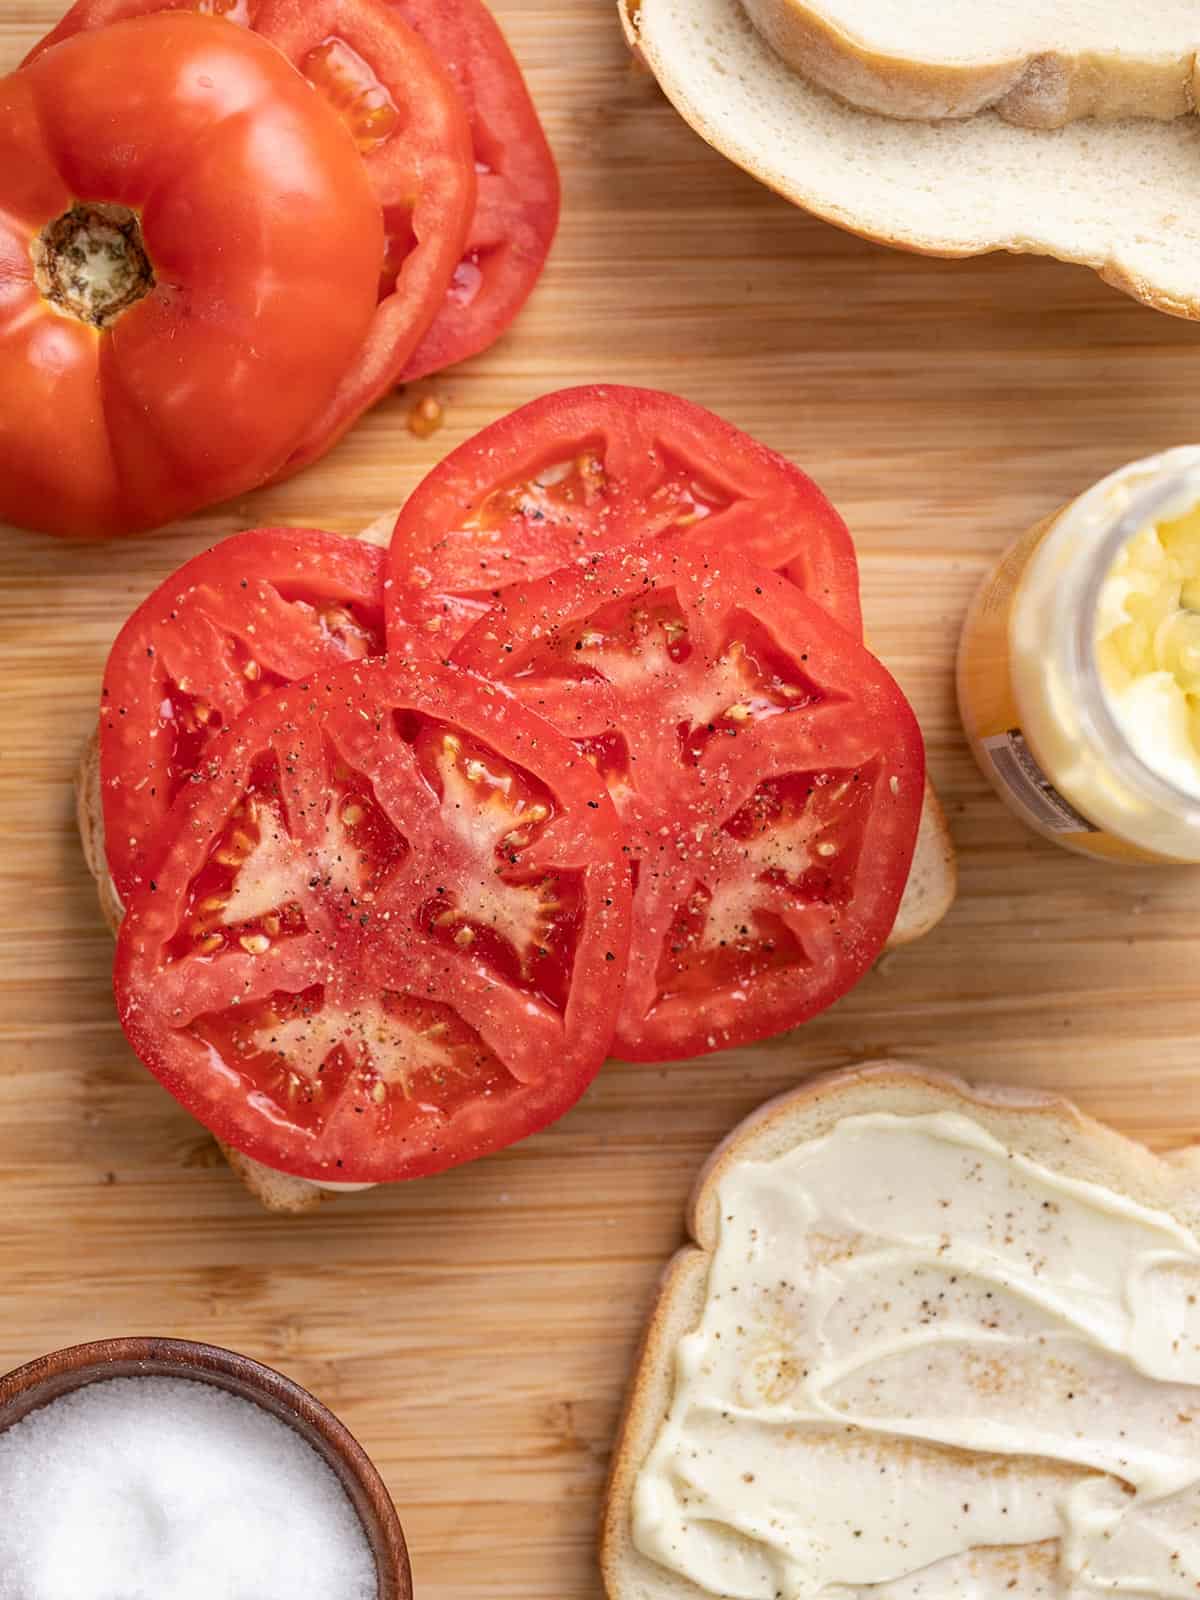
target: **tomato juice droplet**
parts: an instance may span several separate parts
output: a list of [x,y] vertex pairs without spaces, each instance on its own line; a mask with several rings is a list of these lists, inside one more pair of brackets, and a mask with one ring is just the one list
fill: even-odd
[[309,51],[301,67],[304,77],[337,111],[364,155],[373,151],[395,133],[400,123],[399,107],[366,60],[341,38],[331,36]]
[[429,438],[442,427],[444,414],[442,404],[433,395],[425,395],[414,403],[410,408],[406,420],[407,429],[417,438]]

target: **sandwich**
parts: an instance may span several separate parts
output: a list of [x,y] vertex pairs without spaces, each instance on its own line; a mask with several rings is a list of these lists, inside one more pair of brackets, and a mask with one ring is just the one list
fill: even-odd
[[[956,891],[956,870],[953,848],[944,816],[932,788],[927,785],[912,864],[888,942],[889,949],[912,942],[933,928],[947,912]],[[85,858],[95,880],[102,912],[114,935],[120,929],[126,910],[112,874],[112,858],[105,841],[98,738],[92,740],[83,754],[77,786],[78,820]],[[344,1189],[361,1185],[319,1181],[276,1169],[220,1140],[226,1158],[265,1207],[273,1211],[300,1212],[315,1208]],[[382,519],[359,537],[373,543],[386,543],[392,519]],[[243,540],[260,536],[244,534]]]

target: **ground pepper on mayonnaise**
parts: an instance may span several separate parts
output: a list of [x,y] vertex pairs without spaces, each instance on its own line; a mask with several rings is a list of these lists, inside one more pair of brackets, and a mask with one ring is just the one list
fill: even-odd
[[673,1401],[634,1488],[633,1535],[639,1550],[709,1593],[744,1600],[997,1600],[1130,1594],[1174,1600],[1200,1590],[1200,1242],[1172,1218],[1013,1154],[971,1119],[954,1112],[905,1118],[883,1113],[846,1118],[827,1135],[771,1161],[735,1163],[719,1183],[720,1231],[699,1326],[678,1343]]

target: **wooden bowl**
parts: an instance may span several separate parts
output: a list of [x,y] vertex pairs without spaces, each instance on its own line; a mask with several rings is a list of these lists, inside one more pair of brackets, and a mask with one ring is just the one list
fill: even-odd
[[118,1377],[165,1376],[205,1382],[257,1404],[296,1431],[330,1467],[343,1486],[361,1522],[376,1564],[379,1600],[412,1600],[411,1570],[401,1524],[385,1485],[361,1446],[337,1418],[304,1389],[277,1372],[243,1355],[205,1344],[169,1338],[129,1337],[87,1343],[49,1353],[0,1378],[0,1434],[37,1408],[96,1381]]

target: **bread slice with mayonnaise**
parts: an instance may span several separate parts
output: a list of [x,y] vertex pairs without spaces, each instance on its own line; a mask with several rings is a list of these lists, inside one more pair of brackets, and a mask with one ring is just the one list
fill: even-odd
[[[796,40],[786,61],[751,20],[758,13],[773,33],[783,17],[822,14],[822,0],[618,0],[628,40],[682,116],[707,142],[792,202],[845,229],[893,247],[954,258],[996,251],[1044,255],[1094,268],[1111,285],[1161,311],[1184,317],[1200,317],[1200,117],[1189,114],[1168,119],[1076,120],[1054,129],[1016,126],[989,109],[954,121],[912,121],[857,108],[813,81],[825,71]],[[957,6],[902,8],[917,20],[931,9],[956,16],[983,0],[958,0]],[[847,1],[838,10],[877,16],[878,3],[851,7]],[[1146,34],[1149,23],[1130,21],[1130,39]]]
[[1125,0],[943,0],[914,6],[911,0],[742,0],[757,29],[792,68],[854,106],[893,117],[933,121],[993,109],[1006,120],[1031,128],[1053,128],[1084,117],[1172,119],[1195,110],[1200,42],[1200,10],[1193,0],[1158,0],[1135,15]]
[[1194,1150],[1160,1158],[1050,1095],[968,1084],[944,1074],[888,1061],[825,1076],[766,1105],[732,1132],[702,1170],[687,1211],[691,1241],[669,1263],[650,1320],[614,1452],[602,1527],[601,1562],[609,1600],[820,1600],[1009,1600],[1075,1600],[1102,1591],[1179,1596],[1200,1586],[1200,1160]]
[[[887,948],[891,950],[910,943],[933,930],[950,909],[957,891],[957,859],[946,819],[932,785],[928,783],[910,875]],[[76,781],[76,816],[85,862],[95,881],[101,912],[114,937],[125,913],[106,863],[98,729],[83,750]],[[276,1171],[222,1144],[222,1153],[246,1186],[269,1211],[291,1214],[304,1213],[336,1197],[338,1186],[323,1187],[308,1180]],[[380,518],[355,536],[386,547],[394,528],[395,514]]]

